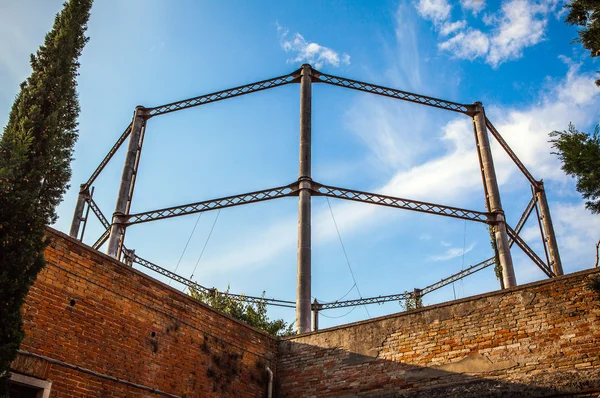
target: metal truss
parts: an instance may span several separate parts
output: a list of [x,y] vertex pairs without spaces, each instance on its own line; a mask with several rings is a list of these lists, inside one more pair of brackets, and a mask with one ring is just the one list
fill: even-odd
[[278,87],[292,83],[299,77],[299,70],[290,74],[273,78],[246,85],[240,86],[234,88],[213,93],[192,98],[163,105],[149,109],[149,117],[156,116],[172,112],[210,103],[251,93],[261,91],[272,88]]
[[549,277],[551,278],[556,276],[551,268],[547,266],[531,248],[527,244],[509,225],[506,225],[508,234],[518,246],[522,249],[524,253],[528,255],[531,260]]
[[211,200],[157,210],[127,216],[128,218],[127,224],[130,225],[185,215],[231,207],[252,203],[260,202],[293,195],[297,190],[298,185],[296,182],[289,185],[270,189],[237,195]]
[[250,296],[219,292],[214,288],[208,288],[172,272],[135,254],[128,250],[124,250],[125,256],[129,257],[129,261],[141,265],[188,287],[203,293],[218,294],[224,297],[231,297],[243,302],[256,304],[265,303],[271,305],[290,308],[295,308],[295,302],[261,297]]
[[[356,305],[377,304],[393,301],[398,301],[413,297],[415,293],[411,292],[390,295],[366,298],[328,303],[318,303],[318,310],[347,307]],[[491,257],[481,262],[471,266],[459,272],[441,280],[422,289],[417,289],[421,297],[425,295],[466,277],[472,274],[495,264],[495,258]],[[515,229],[515,233],[520,233],[526,221],[530,215],[534,207],[535,200],[532,198],[528,204],[519,221]],[[508,245],[512,246],[514,241],[511,237]]]
[[317,188],[316,191],[319,195],[348,200],[410,210],[456,218],[463,219],[485,223],[491,223],[491,217],[490,213],[476,211],[411,200],[372,193],[316,184]]
[[322,73],[313,69],[313,75],[317,80],[313,82],[320,82],[332,85],[370,93],[415,103],[443,109],[465,114],[472,114],[471,106],[427,96],[417,94],[372,84],[335,76]]
[[131,132],[132,123],[130,123],[123,133],[104,158],[85,184],[83,184],[83,188],[86,190],[90,188],[93,183],[120,147],[125,141]]
[[516,165],[523,174],[535,188],[540,184],[532,175],[520,160],[493,125],[490,120],[486,117],[486,126],[494,137],[506,152]]

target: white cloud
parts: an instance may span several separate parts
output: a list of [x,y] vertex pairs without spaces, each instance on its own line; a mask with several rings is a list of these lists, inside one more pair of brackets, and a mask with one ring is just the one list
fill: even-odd
[[472,60],[486,55],[490,47],[490,42],[487,36],[480,31],[474,29],[470,29],[466,32],[461,32],[450,39],[439,44],[438,47],[442,50],[451,52],[457,58]]
[[486,4],[485,0],[460,0],[460,4],[462,9],[466,11],[471,12],[475,15],[476,15],[485,8]]
[[[483,14],[482,21],[491,28],[486,32],[469,27],[465,21],[448,22],[450,15],[450,7],[445,1],[439,2],[429,2],[421,1],[415,6],[422,17],[433,21],[438,30],[441,41],[439,45],[440,50],[446,51],[458,58],[473,60],[479,58],[483,59],[494,68],[509,60],[520,58],[524,49],[536,45],[545,39],[548,17],[556,12],[559,4],[559,0],[504,0],[496,14]],[[485,1],[469,0],[461,0],[461,6],[463,10],[470,11],[476,16],[485,6]],[[445,37],[454,33],[453,37],[445,40]],[[449,8],[443,7],[442,3],[446,4]]]
[[460,257],[469,252],[472,251],[476,244],[472,244],[463,250],[463,248],[451,248],[447,250],[442,254],[430,257],[431,261],[437,262],[440,261],[445,261]]
[[447,36],[452,33],[458,30],[465,28],[466,24],[466,20],[460,20],[462,21],[450,22],[446,22],[441,25],[440,31],[440,35],[445,36]]
[[417,10],[422,17],[426,18],[438,23],[447,19],[450,15],[451,7],[447,0],[419,0],[416,6]]
[[295,63],[299,62],[312,64],[315,68],[320,68],[327,64],[334,67],[339,67],[341,64],[346,65],[350,65],[350,56],[345,53],[341,54],[329,48],[314,42],[308,42],[300,33],[296,33],[289,38],[289,31],[277,24],[277,29],[279,36],[281,48],[285,51],[289,53],[295,54],[294,58],[286,60],[291,63]]
[[523,49],[535,45],[543,40],[547,22],[546,16],[549,11],[549,7],[539,7],[527,0],[512,0],[506,1],[502,4],[500,21],[498,26],[491,39],[491,44],[490,51],[485,60],[495,67],[504,62],[510,59],[515,59],[521,57]]

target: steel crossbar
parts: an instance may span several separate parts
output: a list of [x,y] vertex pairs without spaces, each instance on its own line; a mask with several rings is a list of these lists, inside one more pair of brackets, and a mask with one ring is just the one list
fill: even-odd
[[88,190],[99,175],[127,138],[130,134],[132,125],[131,122],[104,158],[96,169],[92,174],[85,184],[84,183],[82,189]]
[[260,202],[293,195],[297,190],[297,182],[290,184],[290,185],[237,195],[179,206],[141,213],[129,215],[127,224],[130,225],[180,216],[190,214],[215,210],[247,204]]
[[314,183],[317,187],[316,191],[319,195],[348,200],[410,210],[421,212],[474,221],[485,223],[490,223],[491,218],[489,213],[441,205],[395,197],[360,191],[318,184]]
[[[269,298],[242,295],[220,292],[213,288],[208,288],[197,283],[189,279],[185,278],[166,269],[137,255],[133,254],[133,262],[156,272],[188,287],[204,293],[213,294],[218,294],[224,297],[231,297],[240,301],[257,304],[264,303],[271,305],[290,308],[295,308],[295,303],[291,301],[280,300]],[[125,253],[130,252],[126,250]]]
[[547,276],[551,278],[556,276],[554,273],[527,244],[507,223],[507,233],[513,240],[521,249]]
[[336,76],[330,75],[313,70],[313,75],[317,80],[314,81],[365,92],[388,97],[438,108],[465,114],[472,113],[471,106],[454,102],[395,89]]
[[293,73],[253,83],[196,97],[155,107],[149,109],[149,117],[151,117],[198,106],[222,100],[281,86],[292,83],[299,77],[299,70]]
[[395,294],[391,295],[356,299],[352,300],[340,301],[325,303],[318,303],[319,310],[331,309],[370,304],[378,304],[393,301],[400,301],[405,300],[412,297],[412,293],[406,292],[407,293]]

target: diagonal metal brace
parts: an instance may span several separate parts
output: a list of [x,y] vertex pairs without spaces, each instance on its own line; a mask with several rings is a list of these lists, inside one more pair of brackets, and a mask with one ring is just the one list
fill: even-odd
[[426,96],[373,84],[335,76],[322,73],[313,69],[313,73],[314,83],[320,82],[351,89],[388,97],[447,110],[470,115],[473,111],[471,105],[462,104],[432,97]]
[[132,125],[131,122],[104,158],[96,169],[92,174],[85,184],[83,184],[82,189],[88,190],[99,175],[127,138],[130,134]]
[[538,187],[539,183],[532,175],[529,171],[513,151],[494,126],[486,116],[485,123],[486,121],[486,126],[490,132],[498,142],[531,184],[535,187]]
[[108,220],[99,208],[95,201],[90,197],[89,197],[87,201],[90,208],[99,220],[106,230],[110,228],[110,223]]
[[264,90],[294,83],[299,76],[299,70],[293,73],[253,83],[196,97],[159,106],[149,109],[149,117],[156,116],[218,101]]
[[510,226],[506,225],[508,234],[518,246],[522,249],[524,253],[528,255],[531,260],[549,277],[551,278],[556,276],[550,267],[547,266],[539,257],[527,244]]
[[221,209],[236,206],[270,200],[288,196],[292,196],[298,191],[298,182],[293,183],[285,186],[258,191],[216,199],[199,202],[152,211],[124,216],[128,220],[125,224],[130,225],[191,214]]
[[412,200],[389,196],[366,192],[322,185],[312,182],[316,188],[315,195],[319,195],[348,200],[410,210],[427,213],[480,222],[489,224],[493,222],[493,216],[489,213],[447,206]]

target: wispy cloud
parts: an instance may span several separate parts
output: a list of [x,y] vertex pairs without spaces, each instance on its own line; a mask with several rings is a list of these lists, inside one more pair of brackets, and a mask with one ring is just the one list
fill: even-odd
[[[416,9],[422,17],[433,22],[439,33],[441,41],[438,46],[442,50],[450,53],[456,58],[472,60],[480,58],[493,67],[497,67],[504,62],[521,57],[524,49],[535,45],[544,40],[548,17],[556,12],[559,4],[559,0],[504,0],[496,14],[484,14],[482,19],[491,29],[487,32],[468,26],[463,20],[453,22],[451,16],[451,6],[444,0],[419,0],[416,4]],[[476,16],[485,8],[485,1],[469,0],[461,0],[461,6],[463,10],[472,12]],[[451,34],[455,35],[446,39]]]
[[475,246],[474,243],[463,249],[464,248],[451,248],[447,249],[444,253],[430,257],[431,261],[437,262],[450,260],[455,258],[460,257],[469,252],[472,251]]
[[313,65],[317,68],[320,68],[327,64],[334,67],[338,67],[341,65],[350,65],[350,56],[345,53],[340,53],[330,48],[321,45],[315,42],[308,42],[299,32],[291,35],[288,30],[277,24],[277,30],[279,37],[281,47],[285,52],[293,54],[294,57],[286,60],[291,63],[309,63]]
[[474,16],[475,15],[476,15],[484,9],[486,5],[486,1],[484,0],[460,0],[460,4],[462,9],[468,12],[472,12]]

